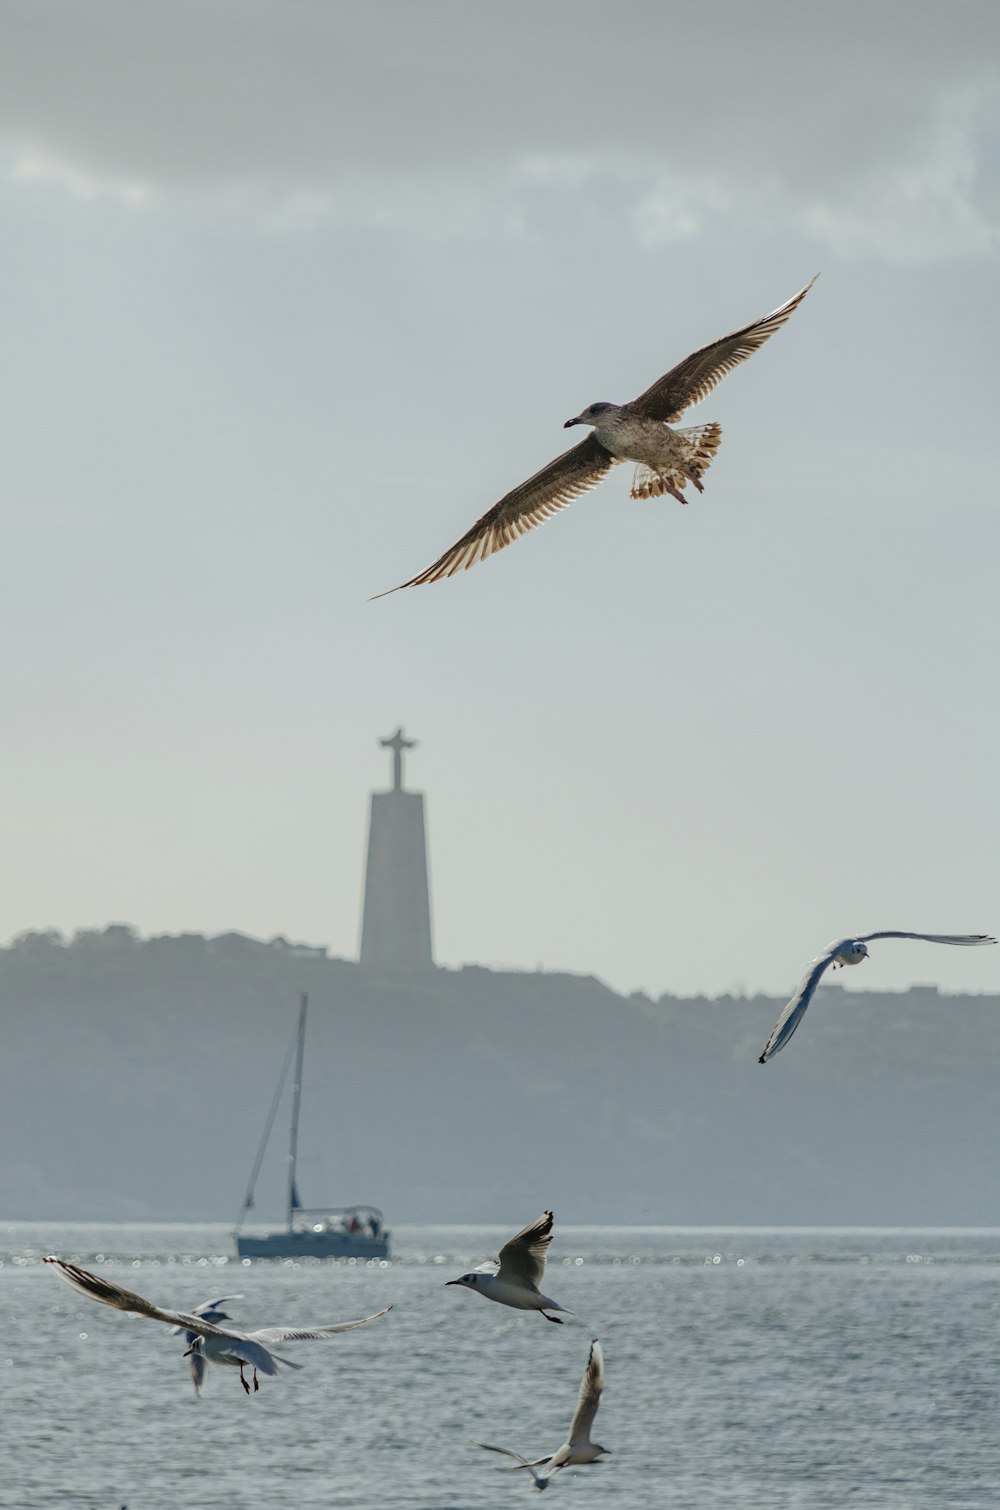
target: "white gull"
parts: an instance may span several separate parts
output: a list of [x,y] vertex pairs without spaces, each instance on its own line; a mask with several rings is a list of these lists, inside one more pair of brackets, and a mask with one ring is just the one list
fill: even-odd
[[869,956],[866,942],[887,938],[913,939],[958,946],[975,946],[996,943],[996,939],[987,935],[940,935],[895,931],[889,930],[840,939],[830,944],[822,954],[812,961],[796,992],[787,1004],[759,1058],[759,1063],[764,1064],[782,1049],[797,1029],[810,1003],[822,976],[830,966],[837,968],[856,965]]
[[611,1450],[591,1442],[591,1433],[605,1382],[603,1354],[599,1340],[594,1338],[582,1378],[577,1406],[566,1441],[550,1456],[529,1461],[509,1449],[483,1443],[477,1444],[482,1448],[517,1459],[515,1471],[521,1468],[529,1470],[536,1486],[543,1491],[555,1472],[564,1467],[588,1464],[598,1461]]
[[494,1273],[492,1265],[486,1265],[446,1284],[467,1287],[486,1298],[514,1308],[539,1311],[548,1321],[560,1323],[562,1318],[546,1314],[550,1310],[567,1311],[542,1293],[539,1287],[543,1278],[547,1250],[552,1238],[553,1213],[547,1210],[533,1223],[523,1229],[501,1248],[497,1262],[499,1267]]
[[358,1320],[303,1329],[274,1327],[245,1332],[220,1327],[194,1314],[162,1309],[137,1294],[87,1270],[49,1255],[44,1262],[53,1264],[63,1279],[88,1298],[130,1313],[158,1320],[193,1333],[192,1350],[208,1362],[239,1367],[242,1386],[249,1395],[251,1387],[244,1375],[244,1368],[252,1369],[254,1391],[259,1388],[257,1373],[276,1377],[280,1367],[298,1370],[303,1366],[269,1352],[271,1346],[288,1342],[319,1339],[365,1326],[386,1314],[392,1307]]

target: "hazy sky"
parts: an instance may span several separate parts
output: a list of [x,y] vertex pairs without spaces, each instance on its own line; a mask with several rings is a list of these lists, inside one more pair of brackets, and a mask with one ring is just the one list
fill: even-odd
[[[507,4],[209,0],[7,0],[0,21],[0,269],[4,290],[2,408],[4,802],[0,932],[130,921],[144,931],[280,933],[356,953],[368,790],[389,775],[375,740],[402,722],[421,742],[408,771],[427,795],[438,959],[593,971],[620,988],[786,990],[828,938],[853,930],[995,931],[999,925],[997,380],[1000,79],[995,3]],[[692,348],[774,308],[820,270],[823,275],[790,325],[691,415],[725,427],[703,499],[631,503],[626,467],[530,538],[458,580],[367,601],[428,563],[501,494],[565,447],[561,421],[595,399],[628,399]],[[1000,953],[885,944],[865,971],[869,990],[934,979],[951,988],[998,989]]]

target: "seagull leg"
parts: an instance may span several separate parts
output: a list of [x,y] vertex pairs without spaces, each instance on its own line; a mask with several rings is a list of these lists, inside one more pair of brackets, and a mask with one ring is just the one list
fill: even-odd
[[661,480],[668,493],[683,505],[687,505],[688,501],[680,490],[676,487],[672,481],[661,476]]
[[247,1382],[244,1376],[244,1366],[242,1362],[240,1365],[240,1381],[245,1391],[249,1396],[250,1390],[250,1386]]
[[254,1392],[259,1391],[259,1385],[256,1368],[254,1368],[253,1373],[253,1388]]
[[562,1324],[562,1318],[555,1316],[549,1315],[546,1311],[542,1310],[541,1313],[547,1321],[557,1324]]

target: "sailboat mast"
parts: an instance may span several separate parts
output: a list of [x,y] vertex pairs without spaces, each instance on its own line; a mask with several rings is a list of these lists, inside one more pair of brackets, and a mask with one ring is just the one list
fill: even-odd
[[301,993],[294,1073],[288,1166],[287,1227],[292,1230],[293,1214],[300,1205],[296,1180],[297,1150],[303,1067],[304,1047],[308,997],[306,993]]
[[297,1042],[297,1031],[290,1040],[281,1071],[269,1110],[262,1138],[259,1145],[241,1209],[236,1221],[234,1232],[238,1236],[248,1213],[255,1204],[255,1188],[279,1106]]

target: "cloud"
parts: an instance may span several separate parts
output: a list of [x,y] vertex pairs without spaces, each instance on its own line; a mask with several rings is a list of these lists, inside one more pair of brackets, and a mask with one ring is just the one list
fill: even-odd
[[1000,236],[997,200],[983,194],[990,128],[1000,121],[997,90],[964,88],[941,100],[934,115],[893,160],[869,157],[850,174],[840,174],[824,191],[775,179],[751,186],[723,178],[693,179],[667,175],[652,185],[636,204],[633,219],[639,242],[648,246],[669,244],[713,228],[724,231],[726,219],[738,218],[742,225],[782,225],[847,259],[870,257],[902,264],[987,255],[996,250]]
[[805,200],[803,220],[807,228],[847,258],[876,254],[891,262],[911,263],[955,257],[985,255],[995,250],[1000,242],[1000,224],[989,204],[977,202],[977,189],[982,179],[984,149],[977,128],[985,118],[997,119],[997,95],[964,90],[942,102],[925,142],[921,142],[908,160],[861,175],[840,200]]
[[16,154],[11,165],[11,175],[15,183],[49,185],[59,187],[84,200],[92,200],[107,196],[129,205],[137,206],[150,203],[155,196],[151,183],[138,180],[121,180],[84,169],[67,160],[59,160],[42,151],[28,148]]
[[13,1],[0,66],[0,145],[20,183],[51,183],[88,198],[105,193],[136,207],[183,197],[301,228],[324,218],[375,225],[401,225],[430,234],[527,233],[544,218],[542,191],[576,204],[605,193],[641,246],[687,240],[732,218],[791,228],[847,255],[910,259],[977,254],[994,244],[996,160],[985,148],[997,121],[997,71],[991,64],[999,29],[993,4],[966,0],[916,13],[907,0],[789,5],[780,0],[712,0],[688,12],[667,12],[659,0],[632,0],[609,9],[601,0],[555,0],[543,7],[516,0],[491,16],[461,0],[384,0],[366,7],[331,6],[311,0],[163,0],[138,7],[130,0]]

